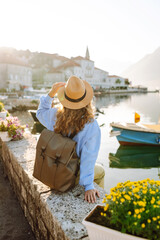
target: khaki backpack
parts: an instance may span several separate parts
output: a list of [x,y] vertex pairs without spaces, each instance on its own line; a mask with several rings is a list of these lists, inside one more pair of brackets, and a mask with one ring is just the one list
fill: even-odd
[[64,192],[75,186],[76,177],[79,170],[79,165],[80,161],[76,153],[76,142],[71,139],[67,137],[63,137],[62,135],[46,129],[44,129],[41,134],[38,141],[36,148],[36,155],[33,176],[51,188],[61,192]]

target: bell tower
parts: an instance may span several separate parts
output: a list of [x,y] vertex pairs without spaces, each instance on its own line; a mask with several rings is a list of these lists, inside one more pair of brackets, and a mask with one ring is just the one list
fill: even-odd
[[88,60],[90,60],[89,49],[88,51],[88,46],[87,46],[85,58]]

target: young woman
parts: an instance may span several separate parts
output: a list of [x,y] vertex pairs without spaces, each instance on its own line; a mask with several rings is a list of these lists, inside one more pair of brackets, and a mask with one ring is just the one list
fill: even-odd
[[[99,198],[99,192],[95,189],[93,184],[94,178],[94,169],[100,145],[100,140],[101,136],[100,129],[97,122],[94,118],[94,115],[92,106],[91,101],[93,97],[93,92],[92,88],[89,83],[76,77],[77,76],[71,76],[66,83],[61,82],[53,84],[51,89],[47,96],[42,96],[40,100],[40,104],[37,113],[37,117],[42,124],[48,129],[57,132],[55,133],[60,133],[65,136],[73,136],[73,140],[77,142],[76,149],[77,154],[80,159],[80,171],[79,184],[85,187],[85,200],[94,203],[96,200],[96,194]],[[52,106],[53,96],[54,98],[56,92],[61,105],[58,109],[53,107]],[[100,174],[104,176],[104,171]]]

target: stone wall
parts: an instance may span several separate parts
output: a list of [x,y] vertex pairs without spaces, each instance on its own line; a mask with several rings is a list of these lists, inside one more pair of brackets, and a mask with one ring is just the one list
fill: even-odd
[[[26,134],[24,139],[17,141],[13,141],[5,143],[1,141],[2,151],[2,159],[5,171],[7,174],[11,184],[18,198],[22,208],[35,235],[37,240],[72,240],[81,239],[85,240],[89,239],[86,229],[82,224],[82,220],[95,205],[96,204],[90,204],[84,200],[84,188],[78,185],[72,190],[66,193],[60,194],[50,190],[51,189],[34,178],[32,175],[34,165],[36,142],[37,142],[37,138],[28,133]],[[97,200],[97,203],[101,203],[105,193],[99,186],[95,185],[95,186],[100,192],[100,199]]]

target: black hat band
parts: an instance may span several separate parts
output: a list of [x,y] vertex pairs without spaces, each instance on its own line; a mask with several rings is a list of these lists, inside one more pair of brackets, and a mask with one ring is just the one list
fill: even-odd
[[75,99],[73,99],[67,96],[65,92],[64,93],[66,99],[71,102],[79,102],[83,100],[85,98],[86,94],[86,89],[84,94],[81,98]]

